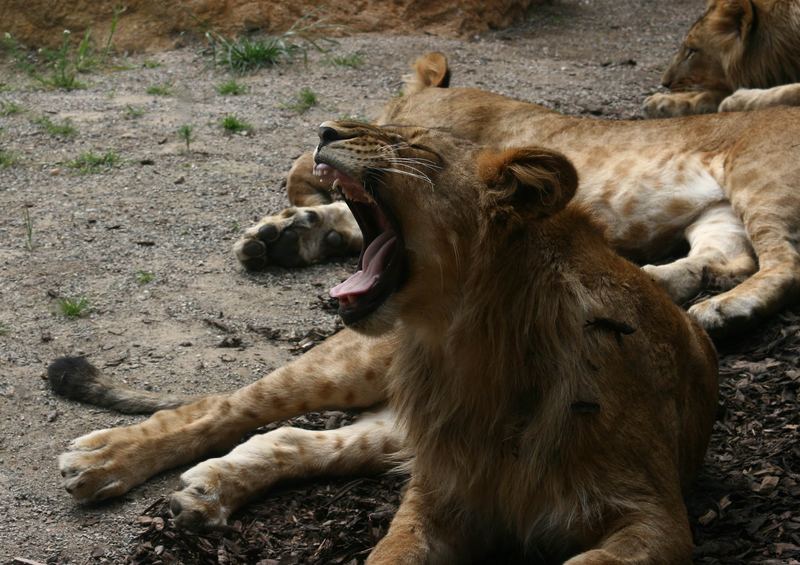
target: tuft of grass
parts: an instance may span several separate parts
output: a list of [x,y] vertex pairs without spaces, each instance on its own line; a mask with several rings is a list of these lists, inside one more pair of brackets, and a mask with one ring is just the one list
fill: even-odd
[[5,32],[0,43],[0,52],[7,53],[16,68],[32,76],[36,71],[36,60],[30,51],[29,51],[14,38],[9,32]]
[[136,119],[142,117],[146,111],[143,108],[130,105],[126,105],[124,112],[124,117],[127,119]]
[[155,274],[151,272],[140,270],[135,273],[137,284],[143,285],[147,284],[151,282],[155,279]]
[[247,122],[238,118],[234,115],[226,115],[221,121],[221,125],[225,132],[230,134],[239,133],[248,133],[252,131],[252,126]]
[[90,29],[88,28],[75,46],[70,30],[64,30],[60,47],[54,50],[50,49],[30,50],[18,42],[10,33],[6,32],[0,42],[0,50],[9,53],[16,67],[44,86],[50,88],[56,88],[70,91],[85,88],[86,84],[77,79],[78,73],[86,73],[106,63],[112,48],[113,39],[121,15],[126,9],[121,7],[114,7],[110,30],[103,49],[98,51],[92,38]]
[[147,69],[155,69],[160,67],[163,65],[158,61],[150,59],[146,59],[143,63],[142,66]]
[[7,168],[13,166],[17,161],[17,156],[12,152],[4,149],[0,149],[0,168]]
[[24,206],[23,211],[23,218],[25,223],[26,235],[26,249],[29,251],[33,251],[33,225],[31,217],[28,208]]
[[284,104],[283,107],[294,111],[300,114],[304,113],[312,107],[318,104],[317,96],[309,87],[305,87],[296,94],[294,102]]
[[190,144],[193,139],[193,134],[194,126],[190,124],[182,124],[177,130],[178,135],[185,143],[187,152],[190,151]]
[[364,61],[364,57],[359,52],[347,55],[331,56],[327,58],[327,62],[332,65],[342,67],[357,68],[363,65]]
[[216,89],[219,95],[240,95],[244,94],[248,91],[248,87],[237,82],[233,79],[230,80],[217,85]]
[[63,315],[69,318],[76,318],[81,317],[88,313],[89,303],[85,297],[79,297],[75,298],[62,298],[58,300],[58,305],[60,310]]
[[43,50],[43,55],[49,62],[51,69],[49,76],[43,76],[33,72],[31,76],[46,86],[69,91],[86,88],[86,84],[77,79],[78,72],[87,72],[93,65],[89,55],[90,30],[88,30],[79,44],[76,52],[72,53],[70,42],[71,34],[69,30],[64,30],[62,44],[57,51]]
[[330,27],[321,21],[311,21],[311,17],[306,16],[294,23],[290,29],[279,35],[271,35],[256,39],[244,37],[235,40],[214,32],[206,32],[206,38],[209,42],[212,58],[215,64],[226,67],[237,73],[245,73],[283,63],[291,63],[300,55],[307,62],[308,51],[312,48],[318,51],[327,52],[325,45],[336,44],[335,40],[325,37],[324,32]]
[[23,108],[19,105],[11,101],[0,101],[0,116],[5,117],[18,114],[22,112]]
[[166,84],[161,84],[159,85],[152,85],[147,88],[146,93],[150,95],[163,96],[170,96],[172,93],[172,89],[170,85]]
[[32,121],[49,134],[53,136],[70,137],[77,134],[77,130],[69,119],[67,119],[60,124],[53,121],[47,116],[43,116]]
[[89,151],[80,155],[75,159],[67,163],[69,167],[77,170],[81,173],[97,173],[114,167],[119,161],[119,156],[111,150],[107,152],[99,155]]
[[254,40],[247,38],[240,38],[236,40],[228,39],[218,34],[212,34],[208,32],[207,37],[212,38],[215,63],[229,68],[233,71],[239,73],[251,72],[261,68],[274,66],[283,61],[292,60],[299,49],[295,44],[283,41],[277,37],[269,37],[262,39]]
[[117,28],[121,15],[125,12],[127,8],[121,5],[117,5],[112,8],[112,19],[108,37],[102,55],[102,62],[107,61],[112,48],[113,38]]
[[4,323],[0,322],[0,336],[5,336],[9,334],[11,330],[9,326]]

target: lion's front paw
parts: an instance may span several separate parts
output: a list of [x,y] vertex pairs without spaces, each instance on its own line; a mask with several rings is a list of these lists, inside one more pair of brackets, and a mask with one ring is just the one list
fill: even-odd
[[751,324],[754,317],[753,311],[754,305],[746,298],[738,298],[734,296],[718,295],[693,305],[687,312],[712,336],[721,337]]
[[337,256],[357,252],[361,245],[361,236],[356,223],[343,202],[309,207],[295,207],[289,208],[276,215],[266,217],[250,228],[245,233],[234,245],[234,253],[241,264],[249,270],[260,270],[271,264],[287,267],[299,267],[311,264],[332,256]]
[[762,90],[758,89],[739,89],[729,96],[722,100],[719,107],[719,112],[731,112],[753,110],[760,107],[759,101],[761,97]]
[[58,462],[64,488],[80,503],[94,502],[121,495],[143,481],[139,472],[143,463],[135,455],[136,444],[125,441],[124,437],[118,437],[125,430],[108,429],[96,431],[78,438],[71,443],[67,452],[60,454]]
[[646,98],[643,104],[643,111],[645,115],[650,118],[663,118],[672,117],[677,115],[681,115],[679,105],[669,94],[657,93]]
[[181,475],[181,488],[172,494],[170,500],[170,509],[173,515],[176,526],[187,530],[198,531],[225,525],[230,514],[234,509],[233,501],[224,496],[221,470],[215,466],[215,460],[210,460],[199,464]]
[[661,118],[676,117],[717,112],[718,103],[722,95],[715,91],[693,91],[689,92],[656,93],[646,99],[643,105],[643,111],[648,118]]

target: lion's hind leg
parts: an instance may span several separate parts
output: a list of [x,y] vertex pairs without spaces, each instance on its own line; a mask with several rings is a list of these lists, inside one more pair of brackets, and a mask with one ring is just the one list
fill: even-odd
[[[758,262],[758,270],[743,282],[730,290],[696,304],[688,310],[708,331],[719,335],[746,328],[783,308],[800,296],[800,254],[797,247],[800,237],[800,199],[797,189],[800,185],[800,164],[785,154],[778,153],[756,163],[742,158],[735,162],[728,173],[726,183],[734,211],[742,218]],[[774,132],[766,151],[779,146],[790,147],[796,140],[796,132],[790,128]]]
[[223,457],[204,461],[181,475],[182,488],[172,495],[170,506],[177,525],[190,529],[201,529],[225,524],[229,515],[249,500],[283,480],[328,475],[369,474],[388,470],[403,460],[402,448],[403,434],[396,428],[392,412],[386,409],[376,413],[365,415],[355,423],[338,429],[317,431],[283,427],[265,434],[252,437]]
[[674,302],[681,304],[690,300],[705,288],[727,290],[734,287],[756,271],[756,265],[750,243],[743,224],[727,201],[713,206],[699,216],[684,232],[690,247],[687,257],[664,265],[647,265],[642,268],[647,273],[669,293]]

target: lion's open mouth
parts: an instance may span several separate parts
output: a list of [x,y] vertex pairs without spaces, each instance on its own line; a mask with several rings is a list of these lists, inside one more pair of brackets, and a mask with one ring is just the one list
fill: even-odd
[[377,195],[373,195],[361,182],[325,163],[316,163],[313,174],[333,181],[333,187],[339,189],[361,230],[364,241],[356,273],[330,290],[330,295],[339,300],[339,313],[345,323],[350,324],[363,318],[377,309],[402,284],[406,271],[406,265],[403,241],[395,219]]

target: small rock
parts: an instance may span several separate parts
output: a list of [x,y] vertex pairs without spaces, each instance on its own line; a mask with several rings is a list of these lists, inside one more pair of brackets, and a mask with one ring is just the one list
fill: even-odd
[[216,345],[221,348],[237,348],[242,346],[242,339],[237,336],[227,336],[220,342]]

